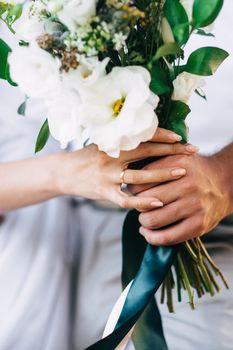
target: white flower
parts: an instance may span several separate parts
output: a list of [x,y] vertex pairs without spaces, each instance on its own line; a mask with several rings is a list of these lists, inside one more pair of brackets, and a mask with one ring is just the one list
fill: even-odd
[[21,46],[16,48],[10,55],[9,58],[10,70],[11,78],[17,83],[19,87],[27,96],[36,98],[49,99],[55,96],[59,92],[60,88],[59,66],[60,62],[47,52],[43,50],[36,46],[29,47],[25,47]]
[[60,95],[57,96],[49,105],[47,117],[48,118],[49,128],[52,136],[61,143],[61,147],[65,148],[70,141],[76,140],[80,141],[82,130],[79,120],[80,112],[79,114],[80,100],[80,96],[76,92],[67,90],[62,90]]
[[97,57],[90,58],[86,58],[80,57],[80,63],[77,69],[71,69],[67,72],[63,72],[62,79],[64,87],[69,89],[73,89],[79,92],[81,95],[85,93],[86,89],[97,82],[101,78],[106,74],[106,67],[109,61],[109,58],[105,58],[103,61],[99,61]]
[[58,10],[57,15],[59,19],[63,24],[67,26],[69,30],[73,31],[76,29],[77,25],[78,24],[82,25],[86,23],[92,16],[95,16],[96,12],[96,0],[60,0],[60,3],[58,0],[58,2],[61,6],[60,10]]
[[115,45],[115,50],[119,51],[124,47],[126,43],[127,35],[125,35],[121,32],[117,33],[114,34],[113,42]]
[[33,10],[34,2],[33,5],[30,1],[30,3],[26,3],[23,8],[23,11],[22,16],[19,21],[17,27],[16,33],[19,40],[23,40],[28,41],[34,40],[43,33],[44,33],[44,21],[39,18],[38,16],[30,14]]
[[[190,23],[192,20],[192,16],[193,10],[194,0],[180,0],[180,2],[185,9],[186,12],[188,16]],[[213,31],[214,25],[215,24],[212,24],[206,27],[202,28],[204,30],[208,33],[211,33]]]
[[158,125],[158,119],[154,111],[158,104],[159,98],[150,91],[149,86],[151,78],[149,73],[145,68],[132,66],[123,68],[117,67],[113,69],[111,73],[99,80],[94,86],[89,89],[81,107],[81,122],[88,130],[90,141],[98,145],[99,149],[105,152],[112,157],[118,157],[121,150],[130,150],[134,149],[142,142],[148,141],[153,135]]
[[178,100],[187,103],[190,98],[195,90],[203,86],[204,86],[205,83],[203,78],[197,75],[192,74],[187,72],[182,72],[184,73],[179,74],[175,80],[173,82],[174,92],[173,90],[172,100]]

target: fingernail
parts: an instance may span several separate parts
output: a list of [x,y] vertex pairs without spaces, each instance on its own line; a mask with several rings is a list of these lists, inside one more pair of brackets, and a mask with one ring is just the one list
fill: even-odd
[[162,202],[158,201],[156,202],[151,202],[151,206],[154,207],[163,207],[164,205]]
[[170,132],[169,137],[172,141],[177,141],[177,142],[182,140],[182,137],[179,135],[175,133],[171,133]]
[[186,174],[186,170],[182,168],[178,169],[175,169],[171,171],[171,175],[175,177],[180,176],[182,176]]
[[199,147],[192,145],[187,145],[186,148],[187,151],[191,153],[197,153],[199,151]]

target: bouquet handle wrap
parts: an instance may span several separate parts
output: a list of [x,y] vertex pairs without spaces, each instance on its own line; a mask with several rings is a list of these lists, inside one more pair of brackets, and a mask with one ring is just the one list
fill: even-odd
[[123,285],[125,286],[130,280],[134,278],[133,282],[128,293],[121,313],[114,331],[108,336],[86,349],[89,350],[114,350],[128,334],[137,323],[134,332],[134,342],[137,350],[147,350],[151,349],[162,350],[167,350],[167,347],[163,332],[160,314],[154,298],[154,295],[162,283],[173,262],[179,250],[179,246],[165,247],[153,247],[145,243],[139,232],[138,212],[132,210],[128,215],[125,221],[123,229]]

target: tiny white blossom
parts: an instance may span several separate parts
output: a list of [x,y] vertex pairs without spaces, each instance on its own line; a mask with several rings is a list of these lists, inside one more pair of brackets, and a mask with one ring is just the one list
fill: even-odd
[[124,34],[120,32],[121,33],[115,33],[114,35],[113,42],[115,45],[115,49],[118,51],[122,49],[126,44],[127,35],[124,35]]

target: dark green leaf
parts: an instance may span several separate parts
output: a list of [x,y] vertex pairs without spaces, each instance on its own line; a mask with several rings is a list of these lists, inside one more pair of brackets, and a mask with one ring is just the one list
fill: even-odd
[[8,55],[11,51],[10,47],[1,39],[0,40],[0,79],[4,79],[5,80],[7,79],[6,76],[7,63]]
[[169,116],[168,125],[167,124],[168,129],[173,131],[182,136],[182,141],[183,143],[187,143],[187,128],[185,122],[185,120],[187,116],[190,112],[191,111],[188,105],[180,101],[172,101],[171,104]]
[[188,16],[183,6],[180,4],[179,0],[166,0],[165,4],[164,5],[164,14],[168,21],[173,31],[174,36],[177,42],[181,45],[185,44],[188,41],[190,33],[190,28]]
[[35,149],[35,153],[37,153],[41,151],[45,146],[47,142],[50,135],[49,127],[48,125],[48,121],[47,118],[42,126],[37,139]]
[[152,68],[151,73],[151,81],[150,88],[156,95],[160,95],[171,92],[172,87],[172,83],[170,79],[169,75],[165,70],[158,66],[154,65]]
[[209,25],[214,22],[214,21],[218,16],[222,8],[224,1],[222,0],[196,0],[194,1],[193,10],[193,28],[198,28],[205,27]]
[[18,85],[11,79],[10,74],[10,67],[8,63],[7,62],[5,74],[5,78],[8,82],[9,84],[15,87]]
[[157,60],[161,58],[162,57],[164,57],[172,55],[177,56],[181,56],[183,53],[183,51],[177,43],[168,43],[158,48],[158,49],[156,53],[155,59]]
[[185,70],[186,71],[193,74],[204,76],[208,76],[213,75],[221,64],[229,55],[227,52],[219,48],[215,47],[203,47],[193,52],[190,56],[187,63]]

